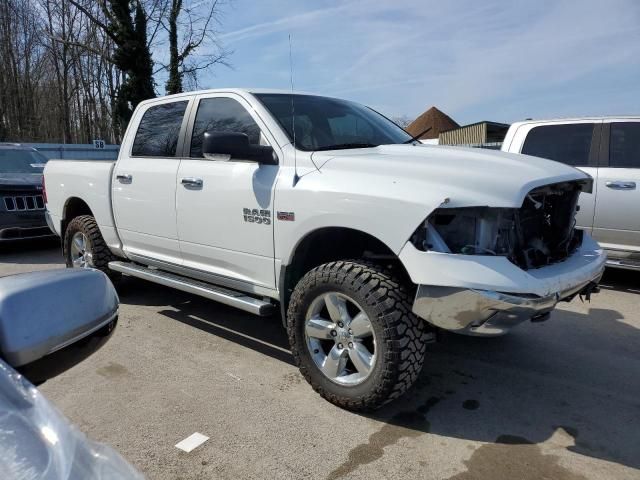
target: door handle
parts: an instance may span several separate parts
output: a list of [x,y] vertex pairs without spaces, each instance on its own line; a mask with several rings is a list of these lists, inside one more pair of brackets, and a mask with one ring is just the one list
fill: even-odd
[[605,184],[607,187],[616,190],[635,190],[636,188],[636,184],[635,182],[627,181],[607,181]]
[[198,178],[188,177],[184,178],[182,178],[181,181],[182,185],[186,188],[193,189],[197,189],[202,188],[203,184],[203,180]]
[[132,182],[132,175],[130,174],[118,174],[117,173],[116,178],[120,183],[127,184],[131,184]]

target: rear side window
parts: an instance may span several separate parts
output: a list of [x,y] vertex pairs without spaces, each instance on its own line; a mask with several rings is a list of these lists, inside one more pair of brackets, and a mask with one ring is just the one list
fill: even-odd
[[535,127],[529,131],[521,153],[557,161],[572,166],[589,166],[589,155],[593,136],[594,124],[590,123],[580,123],[582,124],[552,125]]
[[260,129],[246,109],[236,100],[229,98],[219,97],[221,98],[208,98],[200,100],[195,120],[191,142],[190,153],[190,157],[203,157],[202,150],[202,145],[203,137],[205,132],[238,132],[247,134],[250,144],[256,145],[260,145]]
[[610,140],[610,166],[622,168],[640,168],[640,122],[611,123]]
[[145,157],[175,157],[179,135],[184,115],[188,101],[181,101],[179,102],[168,103],[150,107],[144,114],[137,131],[132,150],[132,156]]

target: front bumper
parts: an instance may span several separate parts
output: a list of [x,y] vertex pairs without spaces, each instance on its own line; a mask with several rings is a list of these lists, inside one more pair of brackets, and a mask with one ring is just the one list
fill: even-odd
[[41,209],[37,210],[18,210],[8,211],[2,208],[4,205],[0,206],[0,243],[29,239],[43,238],[52,236],[52,233],[48,225],[45,210]]
[[[415,261],[422,260],[423,274],[414,276],[423,277],[418,282],[411,274],[417,265],[408,270],[412,280],[419,285],[413,307],[413,312],[433,325],[446,330],[462,334],[480,336],[498,336],[507,333],[510,329],[526,320],[544,320],[560,300],[568,301],[577,295],[594,293],[605,267],[606,254],[590,237],[586,236],[582,246],[566,260],[546,267],[524,271],[504,259],[486,256],[434,254],[423,252],[419,255],[409,252]],[[440,269],[434,270],[435,264],[430,262],[433,258]],[[426,272],[435,273],[428,278]],[[445,262],[449,256],[452,262]]]
[[440,328],[457,333],[475,336],[498,336],[506,334],[512,328],[527,320],[536,321],[546,320],[559,301],[569,301],[579,294],[591,294],[597,291],[598,278],[592,281],[546,297],[525,296],[489,291],[474,290],[449,287],[419,286],[413,308],[414,313]]
[[53,237],[54,235],[48,226],[33,227],[12,226],[14,227],[4,227],[0,228],[0,242],[8,242],[18,240],[34,239],[39,238]]

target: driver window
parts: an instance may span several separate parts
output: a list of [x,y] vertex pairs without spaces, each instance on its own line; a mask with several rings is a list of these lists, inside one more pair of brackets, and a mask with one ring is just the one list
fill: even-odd
[[190,157],[202,158],[202,144],[203,136],[206,131],[225,132],[240,132],[248,135],[250,144],[257,145],[267,145],[266,140],[262,134],[259,127],[244,107],[237,101],[233,99],[224,97],[217,98],[208,98],[200,100],[196,116],[191,140],[190,153]]

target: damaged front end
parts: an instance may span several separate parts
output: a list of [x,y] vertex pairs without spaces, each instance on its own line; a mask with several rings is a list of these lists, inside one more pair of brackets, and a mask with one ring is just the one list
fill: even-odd
[[459,208],[441,208],[434,211],[412,236],[411,241],[418,250],[471,255],[482,255],[503,256],[523,270],[542,267],[564,260],[582,244],[583,232],[575,228],[575,216],[578,209],[578,196],[585,186],[585,181],[560,183],[536,188],[527,195],[520,209],[510,208],[477,207]]
[[[453,272],[439,270],[441,281],[434,271],[434,282],[419,282],[413,309],[414,313],[440,328],[467,335],[492,336],[502,335],[525,320],[544,321],[559,301],[569,301],[578,295],[588,297],[597,291],[597,284],[604,268],[605,256],[593,240],[575,227],[575,216],[578,209],[578,196],[583,191],[590,191],[591,180],[558,183],[537,188],[527,194],[520,208],[469,207],[465,208],[440,208],[434,211],[414,233],[411,239],[415,254],[406,253],[415,257],[422,251],[426,265],[452,266]],[[490,278],[510,285],[508,289],[503,289]],[[463,282],[451,282],[455,277],[466,280]],[[476,287],[485,277],[488,283]]]

